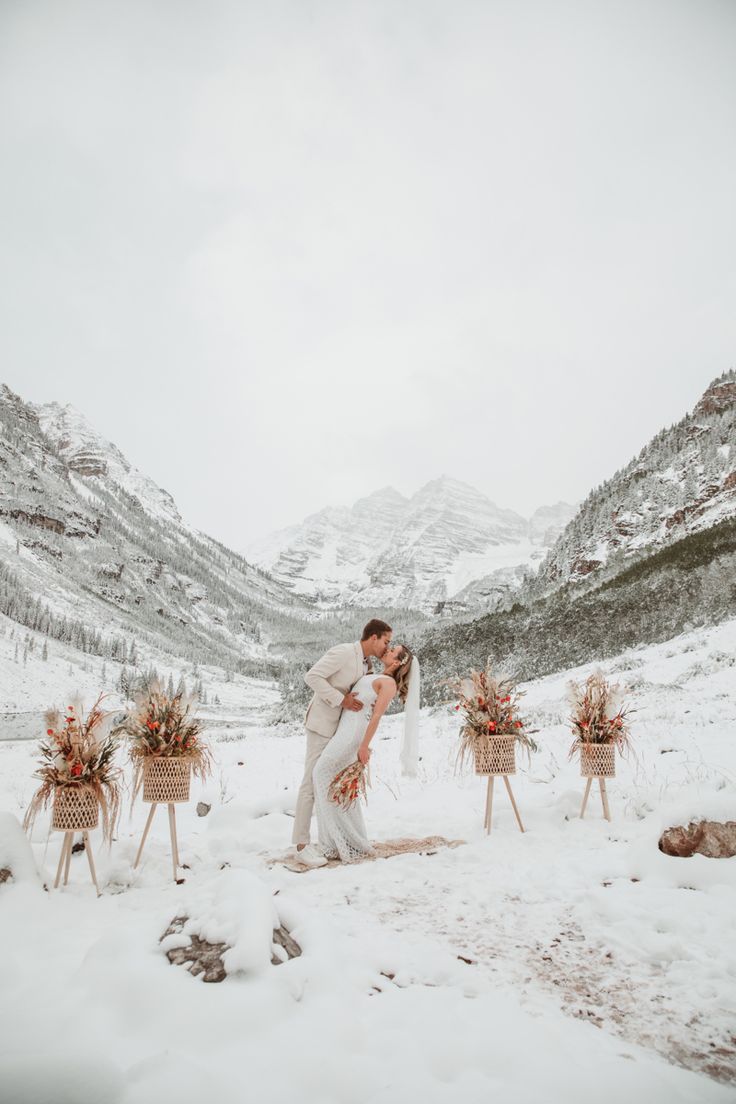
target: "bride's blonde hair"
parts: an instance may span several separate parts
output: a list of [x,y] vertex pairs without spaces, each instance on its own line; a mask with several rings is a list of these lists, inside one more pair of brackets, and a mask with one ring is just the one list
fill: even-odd
[[402,701],[405,702],[408,692],[408,684],[409,676],[413,659],[413,654],[409,648],[405,645],[399,645],[402,649],[402,657],[398,667],[391,674],[397,685],[397,692]]

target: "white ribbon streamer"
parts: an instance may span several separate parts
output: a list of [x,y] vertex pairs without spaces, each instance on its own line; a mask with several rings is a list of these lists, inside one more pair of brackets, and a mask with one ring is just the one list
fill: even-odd
[[405,776],[415,777],[418,772],[418,752],[420,689],[421,679],[418,658],[413,656],[408,681],[408,691],[404,711],[404,731],[400,757],[402,772]]

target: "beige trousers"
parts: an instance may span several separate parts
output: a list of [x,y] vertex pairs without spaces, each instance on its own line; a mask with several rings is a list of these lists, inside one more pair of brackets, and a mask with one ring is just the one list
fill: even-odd
[[296,845],[310,843],[310,828],[314,802],[314,795],[312,774],[318,759],[331,738],[306,729],[307,741],[304,776],[297,797],[292,842]]

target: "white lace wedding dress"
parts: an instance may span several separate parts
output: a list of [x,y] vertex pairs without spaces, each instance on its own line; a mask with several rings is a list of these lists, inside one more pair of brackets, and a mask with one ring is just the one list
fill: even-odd
[[357,760],[357,752],[371,717],[377,694],[373,684],[384,676],[369,674],[361,677],[353,687],[353,693],[364,705],[360,711],[343,711],[337,730],[318,760],[313,772],[313,779],[319,844],[327,857],[339,858],[344,862],[351,862],[367,854],[373,854],[373,849],[367,837],[360,799],[347,811],[328,798],[328,788],[337,774]]

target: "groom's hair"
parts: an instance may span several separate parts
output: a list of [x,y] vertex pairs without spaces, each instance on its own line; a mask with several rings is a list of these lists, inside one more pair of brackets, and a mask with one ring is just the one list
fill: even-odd
[[365,626],[362,634],[361,641],[365,641],[374,635],[380,637],[387,633],[392,632],[392,627],[382,620],[376,619],[371,619]]

